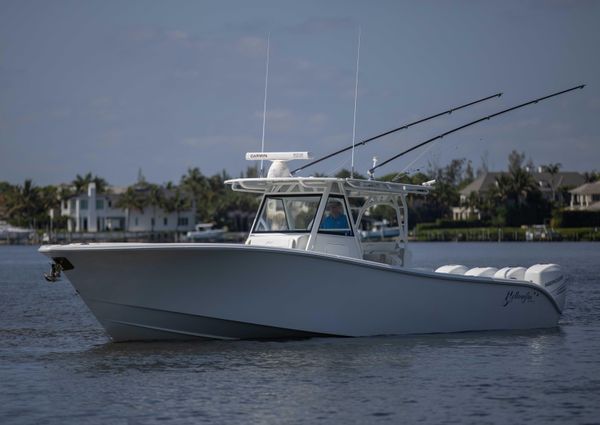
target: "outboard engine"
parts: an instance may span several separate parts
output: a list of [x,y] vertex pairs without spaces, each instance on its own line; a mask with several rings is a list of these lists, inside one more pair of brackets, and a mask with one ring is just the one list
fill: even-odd
[[494,275],[498,270],[497,268],[493,267],[476,267],[469,270],[465,273],[465,276],[489,277],[493,277]]
[[464,275],[465,273],[468,269],[469,268],[463,265],[444,265],[435,270],[436,273],[444,273],[453,274]]
[[540,285],[550,292],[562,312],[566,298],[567,280],[560,266],[553,264],[537,264],[528,268],[525,274],[524,280],[530,282]]
[[527,269],[524,267],[505,267],[500,269],[494,274],[494,278],[504,279],[519,280],[525,280],[524,277]]

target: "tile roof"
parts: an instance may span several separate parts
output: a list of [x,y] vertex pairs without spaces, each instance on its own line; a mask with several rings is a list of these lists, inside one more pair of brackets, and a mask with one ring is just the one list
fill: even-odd
[[600,194],[600,181],[595,182],[591,183],[586,183],[570,191],[570,193],[580,195],[587,195]]

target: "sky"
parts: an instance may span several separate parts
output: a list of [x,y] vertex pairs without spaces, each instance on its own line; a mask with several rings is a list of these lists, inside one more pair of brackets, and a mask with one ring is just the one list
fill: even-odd
[[[243,159],[247,151],[259,151],[261,146],[267,38],[270,33],[270,55],[265,139],[265,151],[310,151],[316,158],[352,143],[354,96],[358,33],[361,28],[361,40],[355,140],[367,138],[403,124],[497,92],[504,92],[502,97],[386,137],[356,151],[356,171],[365,174],[375,155],[382,161],[415,144],[464,123],[525,101],[584,83],[586,88],[516,111],[456,133],[379,169],[378,173],[425,171],[429,164],[443,165],[455,158],[470,158],[476,167],[483,161],[493,170],[505,169],[510,150],[522,151],[537,165],[561,162],[563,171],[600,171],[600,54],[600,1],[426,1],[241,1],[109,1],[60,1],[0,0],[0,180],[18,184],[30,177],[38,186],[72,181],[76,174],[91,172],[118,186],[135,182],[140,168],[147,180],[156,183],[177,182],[189,167],[198,167],[207,176],[224,170],[236,177],[251,164]],[[350,152],[307,169],[303,176],[318,172],[330,175],[350,165]]]

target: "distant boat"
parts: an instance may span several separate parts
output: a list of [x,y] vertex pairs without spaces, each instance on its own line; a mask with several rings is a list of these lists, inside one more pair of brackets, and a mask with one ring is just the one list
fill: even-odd
[[399,236],[400,232],[400,228],[397,226],[389,226],[388,220],[384,220],[380,221],[376,221],[372,223],[370,230],[361,231],[361,235],[364,240],[383,239],[393,238]]
[[17,239],[30,237],[34,230],[13,226],[1,220],[0,225],[0,239],[9,238],[17,238]]
[[528,227],[527,228],[525,234],[526,241],[544,241],[561,240],[560,234],[556,232],[552,229],[548,229],[546,225],[533,225]]
[[224,229],[215,229],[213,223],[200,223],[195,226],[195,230],[187,232],[186,236],[186,240],[194,242],[195,241],[215,241],[222,240],[224,235],[225,231]]

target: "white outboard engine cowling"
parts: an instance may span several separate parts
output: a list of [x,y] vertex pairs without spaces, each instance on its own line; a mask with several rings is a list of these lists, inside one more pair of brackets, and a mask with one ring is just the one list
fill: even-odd
[[465,273],[468,269],[469,268],[463,265],[444,265],[435,270],[436,273],[442,273],[455,274],[464,275]]
[[527,269],[524,267],[505,267],[500,269],[494,274],[494,278],[502,279],[517,280],[525,280],[524,277]]
[[553,264],[536,264],[527,269],[524,280],[530,282],[537,284],[543,287],[551,293],[562,312],[566,298],[567,280],[560,266]]
[[494,275],[498,270],[497,268],[493,267],[476,267],[469,270],[465,273],[465,276],[489,277],[493,277]]

